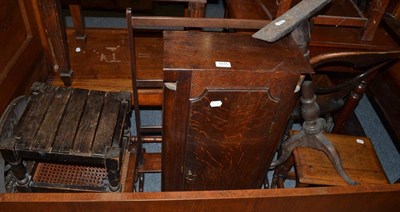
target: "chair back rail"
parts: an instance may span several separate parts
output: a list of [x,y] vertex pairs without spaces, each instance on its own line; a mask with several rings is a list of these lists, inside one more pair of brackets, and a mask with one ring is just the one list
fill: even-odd
[[320,96],[320,100],[325,99],[324,101],[319,102],[322,114],[331,113],[338,110],[338,112],[335,117],[335,125],[332,132],[339,132],[342,130],[347,119],[357,106],[361,98],[365,92],[369,84],[379,71],[384,71],[396,61],[400,58],[400,50],[391,50],[389,51],[378,51],[356,52],[342,52],[322,54],[314,57],[310,59],[310,63],[315,70],[317,74],[334,74],[347,72],[341,69],[340,66],[347,68],[350,67],[352,76],[343,82],[328,87],[316,86],[315,89],[315,93]]

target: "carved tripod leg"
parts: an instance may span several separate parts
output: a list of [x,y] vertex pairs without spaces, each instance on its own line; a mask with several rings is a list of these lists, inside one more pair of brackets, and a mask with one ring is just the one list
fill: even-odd
[[339,156],[334,145],[329,140],[329,139],[320,132],[316,135],[315,136],[314,142],[311,142],[314,144],[312,148],[317,149],[324,152],[328,157],[336,170],[341,177],[350,185],[356,185],[360,184],[356,182],[351,179],[347,174],[344,169]]
[[283,143],[282,153],[281,157],[276,161],[272,162],[271,167],[273,168],[281,164],[287,160],[290,156],[293,150],[297,147],[306,147],[311,148],[322,151],[327,155],[331,162],[334,166],[340,176],[350,185],[357,185],[358,183],[354,181],[348,176],[344,170],[339,156],[334,146],[321,132],[315,135],[305,134],[302,130],[301,132],[293,136],[284,144]]
[[282,146],[282,152],[280,158],[278,158],[278,160],[272,162],[271,164],[271,168],[273,168],[280,165],[286,161],[290,156],[292,152],[294,149],[295,148],[299,146],[303,146],[306,141],[304,139],[306,135],[305,135],[304,131],[300,131],[299,133],[289,138]]

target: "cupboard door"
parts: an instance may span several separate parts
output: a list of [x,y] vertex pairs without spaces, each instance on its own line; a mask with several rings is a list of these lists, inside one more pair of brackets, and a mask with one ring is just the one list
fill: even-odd
[[190,104],[186,144],[184,172],[185,177],[184,184],[184,190],[215,190],[256,188],[260,187],[269,166],[267,163],[275,150],[277,143],[270,140],[270,135],[273,129],[280,100],[281,99],[271,96],[268,89],[262,89],[260,90],[207,90],[199,97],[194,99],[190,99]]

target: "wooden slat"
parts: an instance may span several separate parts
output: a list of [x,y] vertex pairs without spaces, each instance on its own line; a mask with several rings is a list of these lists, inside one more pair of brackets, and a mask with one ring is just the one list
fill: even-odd
[[58,129],[58,127],[62,119],[64,111],[68,102],[70,96],[71,90],[70,88],[59,88],[55,93],[52,101],[41,125],[34,139],[33,138],[34,145],[33,143],[32,149],[39,150],[49,150],[52,145]]
[[341,26],[341,27],[345,26],[354,27],[365,27],[369,19],[357,17],[340,17],[334,16],[320,15],[313,18],[313,22],[314,24],[323,25],[328,25],[332,26],[332,25],[337,27]]
[[15,133],[17,137],[21,137],[22,141],[17,146],[18,149],[30,149],[33,143],[33,139],[37,132],[40,126],[49,106],[52,101],[55,92],[55,88],[49,86],[45,87],[43,91],[36,95],[32,95],[32,98],[28,106],[28,107],[23,116],[20,123],[17,127]]
[[74,143],[73,147],[73,151],[75,154],[78,153],[84,154],[88,153],[91,149],[96,130],[102,107],[104,100],[104,92],[94,91],[90,91],[88,97],[86,104],[78,129]]
[[99,122],[95,137],[92,147],[92,154],[104,155],[105,153],[106,146],[110,146],[112,142],[113,138],[114,131],[116,127],[117,117],[118,119],[120,101],[118,100],[118,96],[114,93],[107,93]]
[[116,121],[117,125],[116,123],[113,139],[112,137],[112,142],[111,146],[114,147],[120,147],[121,145],[120,143],[122,139],[123,134],[125,129],[124,129],[126,121],[127,114],[128,114],[131,107],[129,103],[126,101],[125,101],[121,103],[119,110],[118,118]]
[[132,17],[132,28],[149,27],[189,27],[200,28],[204,27],[215,28],[227,28],[250,29],[260,29],[266,25],[271,21],[265,20],[261,20],[239,19],[232,19],[210,18],[197,18],[175,17],[153,17],[141,16]]
[[160,173],[161,171],[161,153],[144,153],[143,155],[143,159],[144,163],[139,165],[138,170],[138,172],[147,173]]
[[389,4],[390,0],[373,0],[369,6],[374,9],[369,9],[367,12],[366,16],[369,20],[367,23],[365,30],[362,36],[362,41],[372,41],[374,37],[382,18],[388,4]]
[[[162,137],[161,135],[155,136],[150,136],[142,135],[141,138],[142,142],[145,143],[161,143],[162,141]],[[137,136],[133,136],[131,139],[131,142],[136,143],[134,142],[138,142],[138,138]]]
[[88,92],[87,90],[74,89],[72,93],[67,107],[65,110],[64,116],[59,127],[59,129],[52,147],[52,152],[69,152],[72,147],[81,116],[83,112]]
[[309,0],[307,1],[302,1],[282,15],[274,20],[269,24],[258,31],[252,35],[252,37],[269,42],[274,42],[279,39],[286,35],[300,24],[302,21],[307,19],[313,15],[331,1],[327,0]]
[[[126,183],[123,184],[124,187],[123,192],[131,192],[135,190],[135,181],[134,176],[135,178],[135,172],[132,170],[136,170],[137,160],[136,148],[134,148],[133,151],[127,151],[125,154],[125,158],[122,170],[122,173],[125,169],[126,171],[126,176],[125,181],[121,177],[121,181]],[[125,162],[126,159],[128,159],[128,163]],[[127,167],[123,167],[126,165],[127,165]]]
[[344,186],[308,188],[284,189],[268,189],[246,190],[218,191],[166,192],[139,192],[135,193],[127,192],[91,193],[14,193],[0,194],[0,201],[2,201],[2,212],[27,211],[36,211],[57,210],[58,212],[71,211],[97,211],[101,210],[114,211],[118,210],[123,211],[225,211],[301,211],[306,208],[310,211],[397,211],[399,206],[400,184],[392,185]]
[[141,128],[141,132],[144,133],[160,133],[161,135],[162,131],[162,126],[160,125],[149,125],[145,126],[142,126]]

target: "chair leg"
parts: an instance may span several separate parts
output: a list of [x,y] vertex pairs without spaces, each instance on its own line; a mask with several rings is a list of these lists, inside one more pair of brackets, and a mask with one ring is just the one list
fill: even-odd
[[85,49],[86,45],[87,36],[85,30],[84,18],[83,17],[81,13],[81,6],[78,4],[70,4],[69,7],[75,31],[75,40],[78,45],[82,50]]
[[[29,185],[30,181],[30,177],[24,164],[22,160],[15,151],[14,148],[17,142],[17,139],[13,138],[10,138],[3,140],[0,145],[2,150],[1,153],[5,161],[7,161],[11,166],[11,170],[17,180],[17,187],[18,191],[23,192],[29,192],[30,190]],[[5,173],[0,173],[3,174]]]
[[139,173],[138,176],[139,180],[138,178],[139,184],[139,192],[143,192],[144,190],[144,186],[145,174],[143,173]]
[[362,36],[362,40],[365,41],[372,41],[376,32],[387,7],[390,1],[391,0],[372,0],[369,6],[367,14],[368,21]]
[[294,165],[294,160],[293,156],[291,156],[281,165],[277,166],[274,170],[273,178],[271,184],[271,188],[284,188],[284,182],[287,180],[285,179],[290,179],[289,174],[289,173]]
[[110,191],[115,192],[117,192],[121,190],[120,176],[120,148],[112,147],[107,147],[106,152],[105,164],[107,172],[107,174],[109,182],[109,187]]
[[186,17],[199,18],[204,17],[205,9],[205,4],[203,3],[190,2],[188,3],[188,7],[185,11],[185,15]]

